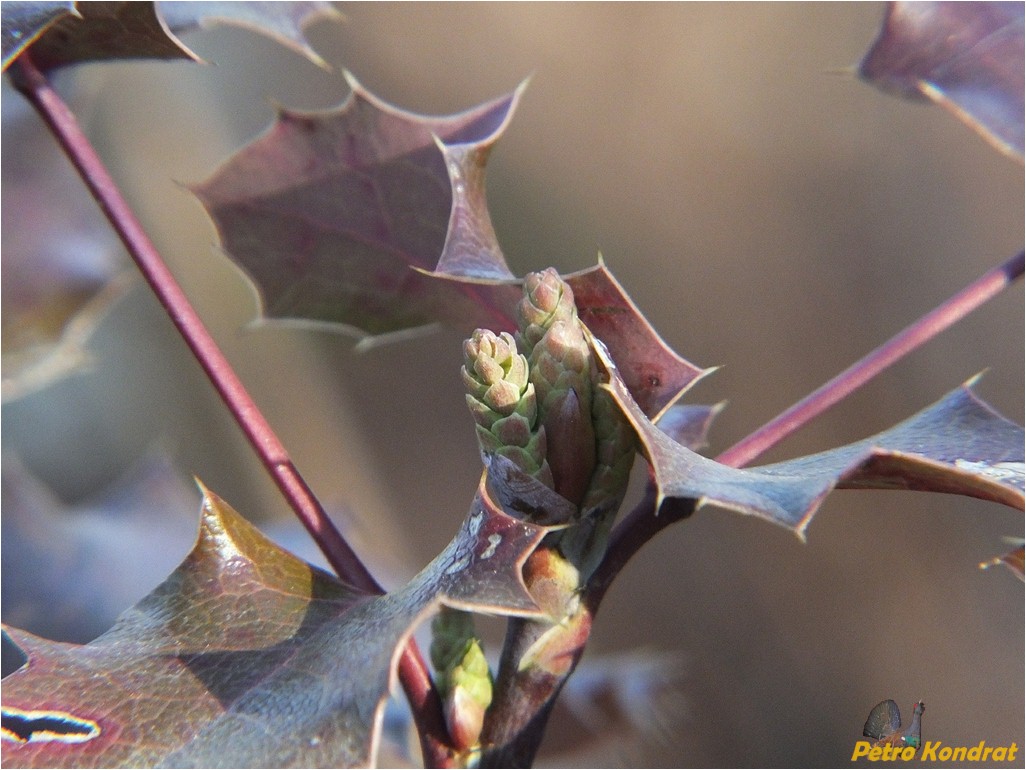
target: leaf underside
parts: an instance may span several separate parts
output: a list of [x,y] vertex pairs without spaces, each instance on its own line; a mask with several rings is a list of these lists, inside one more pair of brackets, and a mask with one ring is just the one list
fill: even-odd
[[205,493],[199,541],[184,562],[162,585],[122,616],[111,630],[86,646],[51,642],[13,628],[4,629],[29,658],[26,665],[3,681],[4,766],[346,767],[373,764],[381,727],[381,715],[401,649],[414,627],[442,603],[467,610],[506,615],[537,616],[541,614],[522,582],[521,566],[547,530],[509,515],[497,499],[517,499],[499,477],[483,481],[466,520],[452,543],[404,588],[378,598],[360,594],[275,546],[215,495]]

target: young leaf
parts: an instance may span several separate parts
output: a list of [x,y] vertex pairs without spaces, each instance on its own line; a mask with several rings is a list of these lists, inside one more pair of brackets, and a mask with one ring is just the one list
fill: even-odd
[[541,614],[523,584],[519,570],[546,530],[511,517],[500,508],[484,478],[470,512],[455,540],[403,589],[377,598],[360,594],[275,546],[215,495],[205,493],[199,541],[187,559],[160,587],[125,613],[110,631],[85,646],[51,642],[12,628],[6,631],[28,656],[28,664],[4,681],[3,721],[4,761],[7,766],[363,766],[374,763],[382,712],[400,650],[416,624],[441,603],[467,610],[530,616]]
[[632,398],[603,345],[596,342],[595,349],[609,375],[609,389],[637,431],[654,472],[660,498],[692,499],[764,518],[794,530],[801,537],[825,496],[835,487],[911,489],[958,493],[1023,508],[1024,429],[1001,417],[971,392],[971,381],[918,414],[879,434],[842,447],[780,463],[742,469],[729,467],[702,456],[677,443],[649,421]]
[[[352,94],[335,110],[303,113],[283,109],[267,133],[233,155],[211,178],[193,189],[216,224],[224,250],[251,276],[261,297],[263,316],[340,324],[362,338],[408,330],[445,320],[511,332],[510,314],[519,292],[512,286],[436,281],[410,268],[434,269],[444,251],[449,220],[486,229],[473,236],[457,226],[446,250],[445,264],[461,275],[511,276],[494,242],[486,212],[478,205],[481,165],[489,147],[502,135],[519,98],[520,90],[460,114],[433,118],[403,111],[378,100],[350,77]],[[454,206],[446,163],[435,137],[470,164],[461,171],[471,178]],[[474,238],[474,245],[485,245],[489,262],[467,263],[474,255],[461,248]]]
[[940,2],[894,2],[889,4],[881,33],[858,67],[860,76],[884,90],[915,99],[929,98],[952,112],[1001,151],[1022,158],[1024,147],[1024,9],[1022,2],[958,3]]
[[[292,48],[323,67],[323,62],[307,44],[302,29],[318,16],[340,16],[329,2],[292,2],[222,2],[187,3],[183,2],[92,2],[75,5],[75,14],[64,13],[38,34],[30,50],[37,66],[44,70],[87,61],[145,58],[198,60],[197,56],[177,38],[177,34],[219,23],[244,26]],[[6,36],[5,32],[5,68],[7,64]],[[8,11],[4,8],[5,27]],[[23,4],[11,3],[12,8]]]

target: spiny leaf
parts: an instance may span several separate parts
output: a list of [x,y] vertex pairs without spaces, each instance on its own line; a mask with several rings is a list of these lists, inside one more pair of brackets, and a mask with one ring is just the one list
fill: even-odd
[[11,766],[265,766],[334,767],[372,764],[378,742],[382,710],[401,648],[416,624],[442,603],[465,610],[532,616],[541,614],[522,583],[521,566],[546,531],[506,514],[495,500],[494,486],[505,486],[502,479],[483,480],[470,512],[455,540],[403,589],[380,597],[361,595],[275,546],[216,496],[205,494],[199,542],[183,564],[155,591],[122,616],[112,630],[85,646],[51,642],[11,628],[7,632],[28,656],[28,664],[4,681],[4,764]]
[[177,38],[177,34],[216,24],[240,25],[267,36],[296,50],[319,65],[325,64],[308,45],[303,35],[302,28],[318,17],[339,17],[338,13],[329,2],[313,1],[292,3],[226,2],[92,2],[76,4],[75,15],[66,13],[42,31],[31,46],[33,61],[44,70],[87,61],[145,58],[198,60],[197,56]]
[[594,347],[609,376],[608,387],[636,429],[654,473],[661,498],[691,499],[762,517],[793,530],[801,537],[825,496],[836,487],[914,489],[962,494],[1023,508],[1024,429],[1001,417],[971,392],[971,381],[926,409],[890,429],[853,444],[780,463],[743,469],[731,468],[704,457],[679,444],[650,422],[632,398],[603,344],[596,342]]
[[889,4],[881,33],[858,67],[860,76],[882,89],[909,98],[929,98],[952,112],[1001,151],[1021,158],[1024,149],[1024,7],[1022,2],[953,3],[949,2],[894,2]]
[[712,406],[704,405],[675,404],[665,409],[655,423],[659,428],[677,443],[697,452],[708,445],[708,432],[713,421],[725,405],[721,403]]
[[[443,255],[448,268],[462,275],[511,276],[497,249],[486,213],[480,207],[483,163],[489,149],[502,134],[519,99],[520,90],[460,114],[433,118],[402,111],[377,99],[350,77],[352,94],[337,110],[303,113],[283,109],[268,132],[232,156],[209,180],[193,188],[218,227],[223,247],[257,284],[264,316],[340,324],[362,337],[395,333],[445,320],[507,332],[513,329],[509,315],[518,293],[514,286],[469,284],[434,280],[410,268],[433,269]],[[450,184],[447,159],[464,181]],[[447,244],[449,218],[456,224]],[[440,151],[436,138],[450,150]],[[457,188],[456,206],[450,190]]]
[[[264,317],[338,324],[369,342],[377,336],[397,333],[445,321],[467,331],[477,326],[498,332],[515,330],[514,309],[520,293],[494,234],[485,197],[485,161],[508,125],[524,88],[468,111],[447,117],[421,116],[392,107],[373,96],[350,76],[352,94],[339,109],[304,114],[283,109],[267,133],[236,153],[205,182],[193,188],[218,228],[224,250],[256,283]],[[626,375],[632,392],[648,414],[655,416],[705,372],[674,353],[660,338],[603,264],[566,278],[575,292],[580,317],[609,346]]]
[[5,4],[0,15],[2,30],[2,66],[4,70],[25,48],[31,44],[51,25],[64,16],[75,14],[75,2],[35,2],[27,0],[22,2],[9,2]]
[[573,289],[579,316],[591,332],[604,343],[617,365],[632,396],[647,416],[655,420],[692,385],[712,370],[699,368],[680,356],[665,343],[601,260],[598,265],[567,277],[567,281]]
[[200,27],[204,29],[219,25],[240,26],[265,36],[295,51],[324,69],[329,66],[310,46],[304,34],[305,28],[321,19],[341,20],[342,16],[333,3],[319,0],[300,0],[292,2],[276,2],[267,0],[228,2],[197,2],[181,0],[158,0],[156,4],[159,14],[169,29],[178,36]]

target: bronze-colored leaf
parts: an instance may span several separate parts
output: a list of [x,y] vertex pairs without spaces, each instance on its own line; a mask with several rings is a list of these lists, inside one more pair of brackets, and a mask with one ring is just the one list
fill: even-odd
[[4,680],[3,725],[5,766],[347,767],[373,764],[384,706],[401,648],[415,626],[441,603],[472,611],[531,616],[541,615],[522,582],[521,567],[546,530],[509,515],[494,500],[483,477],[478,494],[458,535],[447,548],[404,588],[378,598],[356,593],[328,575],[281,550],[212,493],[205,494],[199,540],[187,559],[159,588],[121,616],[112,629],[86,646],[51,642],[13,628],[5,630],[28,657],[26,665]]

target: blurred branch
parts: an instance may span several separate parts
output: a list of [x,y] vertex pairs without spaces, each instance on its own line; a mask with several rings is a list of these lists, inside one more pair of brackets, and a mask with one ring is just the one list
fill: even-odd
[[[285,498],[342,580],[367,594],[382,594],[383,590],[328,517],[319,501],[293,464],[288,453],[226,359],[146,233],[69,108],[25,52],[8,69],[14,85],[34,106],[76,169],[173,322]],[[442,766],[448,764],[448,738],[439,698],[417,645],[411,639],[402,656],[398,671],[420,731],[425,763]]]

